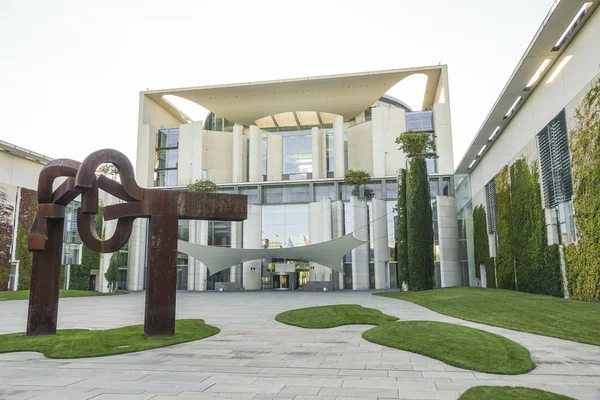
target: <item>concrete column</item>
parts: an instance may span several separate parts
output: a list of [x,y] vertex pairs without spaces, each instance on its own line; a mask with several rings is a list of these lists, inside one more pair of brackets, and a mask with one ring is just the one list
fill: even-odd
[[[196,285],[195,281],[196,275],[196,263],[194,258],[188,255],[188,281],[187,290],[191,291],[195,290]],[[196,220],[189,220],[189,243],[196,243]]]
[[243,165],[246,160],[243,156],[243,142],[244,138],[243,133],[243,125],[235,124],[233,128],[232,141],[232,182],[235,183],[243,182]]
[[321,175],[322,165],[324,160],[322,156],[320,136],[320,129],[317,127],[312,127],[312,178],[317,179],[326,178]]
[[344,134],[343,117],[337,114],[334,119],[333,125],[334,145],[334,178],[343,178],[345,174],[344,155],[344,140],[343,136]]
[[157,129],[151,125],[147,124],[139,125],[138,130],[137,151],[135,169],[136,181],[140,187],[154,187],[154,169],[156,153],[156,141]]
[[558,220],[556,210],[553,208],[545,208],[544,210],[547,229],[547,237],[548,245],[551,245],[560,243],[560,240],[558,228]]
[[272,133],[267,133],[267,181],[278,181],[282,180],[283,164],[283,157],[282,140],[284,138],[280,135]]
[[[194,291],[203,291],[207,290],[207,284],[208,274],[206,265],[198,260],[194,259]],[[195,227],[195,243],[204,245],[208,245],[208,221],[204,220],[200,220],[198,221],[194,221]],[[187,264],[190,264],[189,260]]]
[[434,126],[436,138],[436,142],[439,158],[437,159],[438,173],[443,174],[453,174],[454,169],[453,154],[449,149],[452,149],[452,137],[450,111],[449,101],[446,102],[434,104],[433,108],[434,122]]
[[[338,238],[344,235],[344,205],[342,201],[335,201],[331,203],[332,212],[331,210],[332,218],[332,239]],[[337,273],[337,277],[338,281],[337,284],[338,289],[344,289],[344,285],[345,277],[343,273]],[[340,260],[340,265],[343,271],[343,260],[344,259]]]
[[[309,236],[310,244],[314,244],[324,242],[332,239],[332,214],[331,199],[323,199],[322,201],[309,203]],[[309,280],[312,281],[333,281],[333,271],[329,268],[313,262],[309,262],[310,269]]]
[[201,178],[202,164],[202,153],[203,121],[195,121],[190,123],[184,124],[179,126],[179,138],[178,161],[178,184],[185,186]]
[[[242,248],[243,246],[242,240],[243,236],[243,229],[242,222],[237,222],[233,221],[235,222],[231,222],[231,248]],[[240,282],[241,278],[241,269],[239,265],[231,266],[230,273],[230,282]]]
[[462,286],[462,276],[460,260],[458,230],[457,207],[456,198],[447,196],[436,196],[438,223],[438,230],[440,253],[440,279],[442,287],[458,286]]
[[[262,245],[262,211],[261,206],[255,205],[248,205],[247,218],[243,223],[243,248],[250,249],[259,249]],[[243,262],[243,286],[245,290],[261,290],[261,259]]]
[[128,291],[135,291],[144,290],[144,280],[146,260],[146,252],[147,244],[146,229],[147,219],[136,219],[134,222],[131,236],[129,241],[128,254]]
[[[369,243],[364,244],[352,250],[352,272],[353,290],[368,290],[370,287],[369,260]],[[368,241],[368,211],[366,201],[358,199],[355,195],[350,198],[350,205],[353,209],[352,230],[356,239]]]
[[372,199],[373,215],[373,224],[372,235],[374,243],[374,263],[375,289],[386,289],[390,287],[389,278],[387,271],[389,260],[388,231],[387,216],[387,206],[385,201],[378,199]]
[[261,169],[262,157],[262,134],[260,129],[254,125],[250,125],[250,140],[248,152],[249,152],[249,182],[258,182],[262,181],[262,173]]
[[[102,293],[109,293],[108,282],[105,277],[105,276],[110,264],[110,259],[113,253],[106,253],[102,255],[98,272],[97,278],[99,282],[98,291]],[[110,221],[104,221],[103,229],[105,233],[105,239],[111,238],[115,232],[117,224],[117,220],[112,220]],[[105,206],[110,205],[118,204],[120,200],[115,197],[106,193],[102,193],[104,194],[102,201]]]

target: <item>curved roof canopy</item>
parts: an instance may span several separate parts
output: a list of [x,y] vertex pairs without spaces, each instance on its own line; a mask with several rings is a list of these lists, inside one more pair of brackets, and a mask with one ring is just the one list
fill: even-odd
[[241,125],[253,125],[256,121],[266,116],[294,111],[315,111],[341,115],[347,120],[352,119],[384,96],[387,91],[403,79],[414,74],[424,74],[428,76],[423,102],[423,109],[432,107],[443,65],[434,66],[371,72],[260,82],[141,92],[183,122],[188,120],[184,114],[161,97],[167,95],[175,95],[194,102],[222,117]]
[[317,244],[279,249],[241,249],[210,246],[195,244],[178,240],[178,250],[204,263],[207,267],[209,276],[215,274],[232,266],[247,261],[260,259],[284,258],[297,260],[312,261],[336,271],[344,273],[340,265],[340,261],[347,252],[367,242],[355,238],[352,233],[339,238]]

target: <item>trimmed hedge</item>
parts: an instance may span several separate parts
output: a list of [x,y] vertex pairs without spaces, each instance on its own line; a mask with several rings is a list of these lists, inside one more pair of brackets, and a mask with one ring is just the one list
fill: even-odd
[[433,249],[434,240],[432,211],[430,197],[430,190],[425,157],[415,156],[410,159],[410,166],[407,176],[406,206],[407,214],[408,270],[409,286],[411,290],[422,290],[433,289],[435,284],[434,273],[435,269]]
[[89,290],[89,284],[90,270],[92,269],[87,266],[78,264],[70,264],[70,272],[69,285],[68,289],[73,290]]
[[497,219],[498,253],[496,261],[497,284],[499,288],[512,290],[516,290],[515,275],[515,269],[513,253],[513,241],[510,190],[508,166],[505,166],[494,178],[496,188],[497,210]]
[[569,292],[572,298],[582,300],[600,300],[600,195],[600,130],[600,80],[598,80],[587,93],[581,105],[576,111],[577,127],[570,133],[570,145],[574,195],[573,202],[577,227],[578,242],[565,247],[564,251],[566,272]]
[[408,258],[407,217],[406,208],[406,169],[401,169],[399,175],[397,209],[398,213],[397,222],[397,257],[398,279],[398,287],[402,290],[402,284],[406,282],[407,286],[409,281]]

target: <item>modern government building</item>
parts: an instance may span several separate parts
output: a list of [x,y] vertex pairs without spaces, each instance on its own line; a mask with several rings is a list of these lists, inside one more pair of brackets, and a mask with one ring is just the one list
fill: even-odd
[[[248,195],[248,219],[242,222],[180,221],[179,239],[202,245],[244,249],[288,249],[332,241],[350,233],[366,243],[348,252],[341,262],[342,273],[307,259],[269,258],[245,261],[211,275],[205,264],[181,252],[178,259],[178,288],[184,290],[213,290],[228,282],[244,290],[295,289],[317,282],[329,282],[331,289],[381,289],[397,287],[395,253],[396,229],[397,173],[406,166],[406,158],[394,141],[404,131],[430,132],[435,138],[439,158],[427,161],[434,221],[436,287],[488,284],[485,269],[474,264],[473,208],[482,204],[487,212],[490,255],[496,255],[497,239],[495,230],[496,206],[494,178],[500,170],[521,158],[538,165],[549,244],[564,245],[577,240],[569,148],[569,133],[574,127],[574,114],[588,90],[600,77],[600,16],[595,13],[600,1],[556,0],[456,169],[453,156],[448,69],[445,65],[239,84],[146,91],[140,93],[137,140],[136,177],[139,186],[179,190],[200,179],[209,179],[218,184],[220,192]],[[147,221],[137,220],[120,270],[119,287],[133,291],[145,289]],[[353,187],[343,184],[347,170],[365,170],[371,175],[372,200],[364,201],[352,195]],[[104,275],[110,257],[104,257],[97,275],[97,290],[107,291]],[[403,82],[421,81],[419,93],[403,91]],[[188,106],[202,107],[202,117],[191,117]],[[106,233],[109,237],[115,222],[106,222]],[[418,104],[407,102],[405,96],[417,96]]]

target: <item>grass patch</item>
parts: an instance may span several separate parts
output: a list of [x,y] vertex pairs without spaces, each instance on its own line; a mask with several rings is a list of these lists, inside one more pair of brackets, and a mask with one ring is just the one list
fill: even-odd
[[[60,298],[77,297],[107,296],[126,294],[126,292],[119,291],[111,293],[102,293],[94,291],[76,290],[67,290],[61,289],[59,296]],[[28,300],[30,295],[30,290],[19,290],[17,291],[0,291],[0,301],[13,300]]]
[[521,387],[486,386],[479,386],[471,388],[462,394],[459,400],[479,400],[483,399],[496,400],[512,400],[517,399],[540,400],[573,400],[572,398],[562,395],[536,389]]
[[127,353],[163,347],[197,340],[212,336],[220,332],[218,328],[205,324],[203,320],[198,319],[176,320],[176,335],[168,337],[146,337],[143,332],[143,325],[138,325],[106,330],[93,330],[73,329],[59,330],[56,335],[28,337],[23,333],[0,335],[0,353],[23,351],[30,351],[39,352],[49,358],[74,358],[103,356]]
[[428,321],[403,321],[373,328],[363,333],[363,338],[374,343],[431,357],[453,366],[481,372],[501,374],[520,374],[533,370],[535,366],[526,348],[502,336],[472,328],[448,323]]
[[280,322],[286,324],[304,328],[319,329],[336,327],[344,325],[358,324],[379,325],[397,320],[398,318],[384,314],[380,311],[375,309],[365,308],[359,305],[331,305],[305,308],[288,311],[279,314],[274,318]]
[[535,364],[531,361],[528,350],[516,343],[504,337],[476,329],[447,323],[424,321],[410,321],[394,322],[398,318],[387,315],[376,309],[365,308],[359,305],[333,305],[306,308],[288,311],[279,314],[274,318],[280,322],[298,327],[315,329],[336,327],[344,325],[357,324],[377,325],[361,335],[370,342],[416,353],[431,357],[457,367],[483,372],[503,374],[518,374],[527,372],[535,368]]
[[416,292],[396,292],[376,293],[376,295],[409,301],[446,315],[466,320],[499,327],[591,344],[600,345],[600,303],[585,302],[499,289],[483,288],[458,287]]

